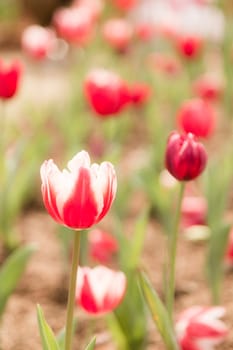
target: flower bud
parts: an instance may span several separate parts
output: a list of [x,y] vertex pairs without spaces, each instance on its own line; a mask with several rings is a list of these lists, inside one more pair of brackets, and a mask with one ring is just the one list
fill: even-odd
[[206,165],[207,159],[207,155],[204,146],[199,142],[195,140],[194,135],[190,133],[182,135],[176,132],[172,132],[168,139],[166,150],[165,159],[166,167],[169,172],[177,179],[181,181],[186,181],[194,179],[201,174],[204,169]]

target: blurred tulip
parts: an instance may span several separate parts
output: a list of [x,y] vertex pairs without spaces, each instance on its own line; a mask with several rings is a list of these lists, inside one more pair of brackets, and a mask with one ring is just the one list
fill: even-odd
[[224,322],[219,319],[221,317],[225,314],[225,309],[222,307],[207,307],[195,306],[191,307],[180,314],[176,323],[176,330],[181,350],[213,350],[217,344],[218,344],[227,336],[228,330]]
[[154,38],[155,34],[155,29],[153,25],[149,23],[137,23],[139,24],[135,24],[135,33],[138,38],[143,41],[148,41]]
[[200,196],[185,196],[182,201],[181,212],[181,225],[186,228],[191,226],[200,225],[204,225],[206,224],[207,216],[207,202],[205,198]]
[[183,131],[192,133],[196,136],[206,138],[210,136],[213,132],[215,128],[216,120],[215,112],[211,105],[207,102],[201,99],[194,99],[188,100],[183,103],[178,111],[177,116],[177,124]]
[[150,86],[144,83],[135,83],[130,87],[131,101],[132,103],[137,106],[142,105],[146,103],[150,97],[152,92]]
[[115,5],[120,9],[123,10],[129,10],[135,6],[137,4],[138,0],[114,0]]
[[197,58],[200,54],[203,48],[203,41],[200,37],[193,35],[186,35],[182,34],[180,35],[176,35],[175,43],[178,51],[182,56],[188,59],[193,59]]
[[55,44],[56,37],[54,33],[51,29],[42,27],[43,26],[35,25],[31,25],[24,30],[22,34],[21,41],[22,47],[25,53],[32,58],[38,60],[42,60],[44,59],[53,51]]
[[93,15],[89,9],[82,7],[70,7],[68,8],[61,8],[56,11],[53,18],[53,22],[57,31],[60,36],[68,42],[74,44],[79,45],[83,45],[87,44],[90,40],[93,32]]
[[6,100],[11,98],[14,97],[17,92],[20,78],[22,73],[22,67],[20,63],[21,62],[15,61],[9,64],[8,65],[3,63],[4,62],[0,60],[0,99]]
[[190,133],[183,135],[181,135],[176,132],[172,132],[169,136],[166,149],[165,160],[167,170],[174,176],[177,180],[184,181],[192,180],[199,176],[203,171],[206,165],[207,159],[207,155],[204,146],[200,142],[196,141],[194,135]]
[[119,272],[114,271],[104,266],[100,265],[92,269],[88,267],[79,267],[78,272],[78,280],[76,292],[76,303],[78,304],[86,311],[93,314],[101,314],[109,312],[115,309],[119,305],[123,298],[125,294],[127,281],[124,273],[119,271]]
[[48,212],[58,223],[74,229],[85,229],[100,221],[107,213],[115,197],[117,182],[114,168],[112,164],[108,162],[104,162],[99,165],[95,163],[91,165],[89,156],[87,152],[81,151],[74,156],[68,163],[68,170],[65,169],[61,172],[51,159],[43,163],[41,167],[42,193],[44,204]]
[[233,227],[230,231],[228,239],[228,242],[226,250],[225,259],[226,263],[230,265],[231,266],[233,266]]
[[157,70],[168,75],[173,76],[179,74],[181,71],[181,67],[179,63],[175,57],[171,56],[161,53],[153,53],[149,55],[148,59],[151,66]]
[[193,90],[196,95],[201,98],[210,101],[214,101],[218,100],[221,96],[223,91],[223,87],[219,80],[212,78],[214,77],[206,76],[202,76],[196,80],[193,84]]
[[128,21],[124,19],[114,18],[115,19],[110,19],[106,21],[103,27],[103,36],[105,40],[109,43],[109,45],[119,52],[125,52],[128,48],[130,44],[131,40],[133,36],[133,29],[131,25]]
[[90,12],[93,20],[97,20],[100,16],[102,12],[104,5],[102,0],[76,0],[72,2],[72,6],[80,8],[84,8]]
[[110,262],[114,254],[116,254],[118,250],[118,242],[115,237],[104,231],[99,229],[93,229],[88,235],[89,247],[90,255],[92,259],[102,264],[105,264]]
[[89,73],[84,83],[84,92],[88,102],[96,114],[104,118],[109,116],[118,114],[126,105],[130,100],[130,93],[129,89],[127,85],[118,75],[113,72],[103,69],[95,69]]

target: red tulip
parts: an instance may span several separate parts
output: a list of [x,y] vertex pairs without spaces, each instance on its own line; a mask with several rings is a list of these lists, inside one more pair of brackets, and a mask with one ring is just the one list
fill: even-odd
[[175,40],[176,42],[176,46],[179,53],[184,57],[188,59],[193,59],[197,58],[200,54],[203,48],[203,41],[200,37],[192,35],[177,35]]
[[204,225],[206,224],[207,214],[207,202],[205,198],[200,196],[185,196],[183,199],[181,209],[181,218],[182,226],[187,227],[185,228],[195,225]]
[[134,83],[131,87],[130,89],[131,93],[131,102],[135,105],[142,105],[146,103],[151,95],[151,91],[152,93],[150,86],[144,83]]
[[71,7],[69,8],[61,8],[56,11],[54,15],[53,21],[56,29],[59,35],[64,39],[70,43],[80,45],[84,45],[89,42],[92,35],[93,29],[93,15],[89,9],[82,7]]
[[68,163],[68,170],[65,169],[61,172],[54,163],[52,159],[44,162],[41,167],[42,193],[44,204],[48,212],[58,223],[74,229],[85,229],[100,221],[107,213],[114,199],[117,185],[115,171],[111,163],[105,161],[99,165],[95,163],[91,165],[89,156],[87,152],[81,151],[74,156]]
[[190,133],[183,135],[181,135],[176,132],[172,132],[168,139],[165,158],[166,166],[167,170],[178,180],[183,181],[193,180],[202,173],[206,165],[207,159],[207,155],[204,146],[199,142],[195,140],[194,135]]
[[116,252],[117,254],[118,248],[118,242],[115,237],[104,231],[99,229],[93,229],[89,234],[88,236],[89,246],[90,255],[93,259],[94,260],[100,263],[105,264],[111,261],[111,259]]
[[114,0],[115,5],[120,9],[123,10],[129,10],[135,6],[137,4],[138,0]]
[[109,43],[109,45],[115,49],[120,52],[125,52],[129,46],[131,40],[133,35],[133,29],[129,22],[127,20],[115,18],[116,19],[110,19],[106,21],[103,27],[103,36],[105,40]]
[[54,48],[56,38],[54,33],[51,29],[42,27],[43,26],[36,25],[32,25],[28,27],[23,31],[21,41],[23,50],[31,57],[34,59],[41,60],[45,59],[48,55],[50,53],[51,53]]
[[214,77],[207,76],[203,76],[199,78],[193,83],[193,90],[196,95],[201,98],[210,101],[214,101],[218,100],[221,96],[223,89],[222,85],[219,80],[212,78]]
[[176,330],[181,349],[182,350],[211,350],[224,339],[228,332],[228,330],[225,324],[219,318],[223,316],[226,310],[222,307],[208,307],[194,306],[184,311],[179,317],[176,323]]
[[87,77],[84,83],[84,91],[88,102],[97,115],[102,117],[106,117],[118,114],[126,105],[130,100],[130,96],[128,87],[126,83],[116,74],[110,71],[103,69],[97,69],[90,72]]
[[80,305],[83,309],[89,313],[96,314],[101,314],[109,312],[115,309],[120,303],[125,295],[127,282],[126,277],[124,273],[119,271],[119,272],[114,271],[104,266],[100,265],[92,269],[88,267],[79,267],[78,272],[78,280],[76,294],[76,303]]
[[216,119],[215,112],[211,106],[205,101],[201,99],[192,99],[184,102],[181,106],[177,114],[177,123],[183,131],[192,133],[198,137],[202,137],[206,138],[210,136],[213,132],[215,127]]
[[22,68],[21,64],[17,61],[12,62],[12,63],[7,66],[1,61],[0,62],[0,98],[5,100],[8,99],[12,98],[16,93],[18,89],[19,80],[21,75],[22,69]]
[[230,231],[228,239],[227,249],[226,250],[225,259],[226,263],[232,266],[233,264],[233,227]]

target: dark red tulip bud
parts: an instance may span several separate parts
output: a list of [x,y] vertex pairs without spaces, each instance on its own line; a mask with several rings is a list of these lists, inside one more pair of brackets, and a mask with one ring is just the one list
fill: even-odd
[[207,159],[207,155],[204,146],[200,142],[196,141],[194,135],[190,133],[182,135],[176,132],[172,132],[168,139],[165,158],[166,166],[167,170],[177,179],[181,181],[186,181],[194,179],[201,174],[204,169],[206,165]]

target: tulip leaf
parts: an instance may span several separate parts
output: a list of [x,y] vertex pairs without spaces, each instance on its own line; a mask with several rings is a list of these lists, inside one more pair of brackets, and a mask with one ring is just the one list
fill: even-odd
[[47,323],[44,317],[43,312],[40,306],[41,305],[37,305],[37,314],[38,322],[40,333],[41,340],[42,342],[43,350],[60,350],[60,349],[54,334],[53,333],[50,327]]
[[8,299],[17,285],[19,281],[25,270],[28,261],[32,254],[35,250],[35,245],[29,245],[24,247],[21,247],[14,251],[6,260],[0,270],[0,280],[3,281],[0,286],[0,315],[2,315]]
[[153,319],[155,323],[160,334],[161,335],[166,346],[167,350],[179,350],[179,346],[178,346],[172,324],[167,311],[164,305],[157,294],[155,290],[154,290],[145,273],[141,272],[139,275],[139,281],[142,292],[147,304],[149,308]]
[[133,240],[132,240],[130,245],[130,249],[128,252],[128,267],[129,269],[133,269],[137,267],[140,257],[143,246],[145,239],[146,228],[148,221],[148,210],[141,214],[135,224],[134,231]]
[[93,338],[90,342],[85,349],[86,350],[94,350],[96,342],[96,337],[93,337]]

